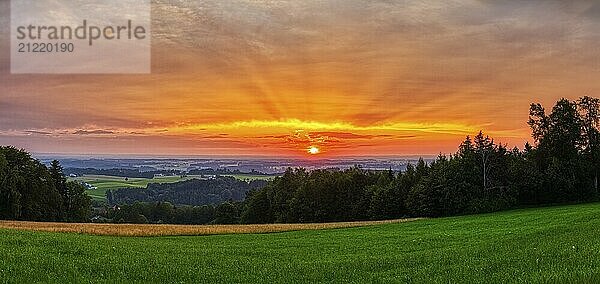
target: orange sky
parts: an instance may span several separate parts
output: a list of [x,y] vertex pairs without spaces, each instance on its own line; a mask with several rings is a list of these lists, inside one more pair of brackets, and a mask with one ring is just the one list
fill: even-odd
[[548,105],[562,97],[574,99],[583,95],[598,96],[600,89],[600,3],[589,1],[367,1],[343,0],[319,1],[216,0],[182,4],[177,1],[153,1],[152,75],[10,75],[8,0],[0,0],[0,144],[11,144],[35,152],[52,153],[198,155],[265,155],[305,156],[310,146],[320,147],[320,156],[433,154],[454,152],[464,136],[482,129],[502,143],[520,146],[530,138],[526,123],[529,102],[541,102]]

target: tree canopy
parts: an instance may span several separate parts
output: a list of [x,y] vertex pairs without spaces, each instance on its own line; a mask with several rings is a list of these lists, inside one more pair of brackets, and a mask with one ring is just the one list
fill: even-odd
[[89,220],[91,202],[82,186],[74,182],[67,182],[62,172],[62,168],[57,161],[53,161],[50,169],[32,157],[27,152],[9,146],[0,148],[0,219],[43,221],[72,221],[85,222]]

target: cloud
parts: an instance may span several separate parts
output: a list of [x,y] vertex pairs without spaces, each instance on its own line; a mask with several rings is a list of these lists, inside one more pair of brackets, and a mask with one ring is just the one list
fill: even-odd
[[218,135],[212,135],[204,136],[201,138],[206,139],[226,139],[229,134],[216,134]]
[[44,131],[28,130],[27,130],[23,132],[30,134],[47,135],[51,135],[54,133]]
[[310,132],[308,135],[312,137],[323,137],[337,139],[343,139],[347,140],[354,139],[369,139],[387,137],[393,137],[393,135],[386,134],[374,135],[362,134],[358,134],[346,132]]
[[114,131],[106,130],[97,129],[99,130],[78,130],[74,132],[73,133],[73,134],[78,135],[103,135],[110,134],[114,134],[116,133]]
[[596,21],[600,21],[600,3],[596,2],[593,2],[590,7],[585,10],[583,14],[584,15]]

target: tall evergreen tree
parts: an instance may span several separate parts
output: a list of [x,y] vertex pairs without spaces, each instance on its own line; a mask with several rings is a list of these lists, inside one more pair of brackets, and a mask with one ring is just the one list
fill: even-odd
[[67,185],[67,180],[64,174],[63,169],[58,160],[53,160],[50,165],[49,171],[55,187],[61,195],[64,209],[68,212],[71,208],[70,196],[68,191],[69,189]]
[[490,172],[491,168],[491,160],[495,151],[494,147],[494,143],[492,139],[488,136],[484,136],[483,132],[479,131],[474,140],[475,150],[479,160],[479,164],[481,168],[482,177],[483,181],[483,188],[484,192],[487,192],[488,182]]
[[67,198],[69,201],[69,205],[68,209],[65,213],[66,217],[66,221],[73,222],[85,222],[89,221],[91,213],[91,198],[87,194],[84,187],[80,184],[76,182],[71,181],[66,183],[67,191]]

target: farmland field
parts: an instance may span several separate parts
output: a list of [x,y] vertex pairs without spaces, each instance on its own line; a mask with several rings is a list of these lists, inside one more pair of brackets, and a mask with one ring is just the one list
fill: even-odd
[[96,200],[105,200],[107,190],[130,187],[137,187],[141,188],[145,187],[150,183],[171,183],[194,178],[193,176],[185,177],[175,176],[157,177],[152,179],[144,178],[129,178],[112,176],[92,175],[85,175],[80,177],[70,178],[70,180],[81,181],[86,182],[98,188],[94,189],[90,189],[86,190],[89,196]]
[[[130,187],[145,188],[150,183],[172,183],[196,178],[200,178],[200,176],[188,176],[184,177],[176,176],[172,176],[156,177],[152,179],[144,178],[129,178],[112,176],[94,175],[84,175],[80,177],[70,178],[68,180],[81,181],[86,182],[98,188],[94,189],[87,189],[86,191],[90,197],[96,200],[102,201],[106,200],[106,191],[109,190],[121,188],[132,188]],[[272,176],[266,176],[247,174],[234,174],[225,176],[232,176],[240,180],[269,179],[274,177]]]
[[26,230],[52,232],[64,232],[113,236],[174,236],[183,235],[187,236],[202,235],[231,234],[258,233],[267,233],[291,231],[359,227],[362,226],[406,222],[422,219],[423,218],[408,218],[393,220],[322,223],[284,224],[265,224],[243,225],[182,225],[160,224],[123,224],[61,223],[39,222],[13,221],[4,221],[0,220],[0,229],[4,228]]
[[5,282],[193,282],[197,283],[216,282],[224,283],[251,282],[267,283],[300,282],[459,283],[485,282],[490,283],[522,282],[531,283],[566,283],[571,282],[598,283],[600,279],[600,203],[518,210],[489,214],[423,220],[352,228],[298,231],[262,234],[242,234],[164,237],[130,237],[96,236],[81,234],[21,231],[12,229],[0,229],[0,278]]

